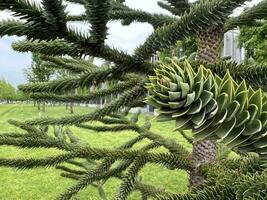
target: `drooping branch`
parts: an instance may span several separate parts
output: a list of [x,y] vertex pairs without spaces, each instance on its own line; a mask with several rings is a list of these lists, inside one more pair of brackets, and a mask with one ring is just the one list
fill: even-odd
[[87,0],[85,6],[86,10],[86,14],[90,23],[91,26],[90,37],[91,42],[97,47],[95,48],[100,48],[104,43],[105,40],[107,36],[107,31],[108,29],[107,24],[109,19],[109,15],[111,10],[111,4],[110,0],[94,1],[96,0]]
[[83,74],[80,77],[76,78],[68,78],[51,81],[47,83],[30,84],[18,86],[21,91],[29,93],[34,92],[34,93],[39,92],[52,92],[56,93],[57,92],[68,91],[76,88],[80,88],[89,87],[96,84],[97,83],[105,82],[106,81],[108,76],[113,72],[114,72],[114,69],[110,68],[99,68],[101,69],[94,70],[94,72]]
[[17,21],[19,20],[12,19],[9,19],[5,20],[1,20],[0,23],[0,35],[1,37],[6,36],[12,36],[14,35],[19,36],[23,36],[27,34],[31,34],[32,29],[31,28],[29,25],[25,25],[24,23]]
[[248,9],[242,12],[239,16],[228,19],[225,24],[224,27],[225,32],[226,32],[235,28],[238,26],[242,26],[243,25],[247,26],[251,25],[255,25],[262,24],[259,22],[255,20],[260,20],[266,18],[267,16],[267,0],[264,0],[259,3],[251,8]]
[[173,23],[176,19],[176,18],[161,14],[151,14],[143,11],[137,10],[130,10],[125,11],[119,10],[120,11],[115,11],[111,12],[110,17],[111,20],[122,20],[122,21],[124,25],[128,25],[135,21],[138,22],[147,23],[151,24],[154,28],[155,29],[164,25]]
[[41,54],[48,56],[62,56],[67,55],[75,57],[79,56],[83,54],[84,54],[84,50],[78,48],[78,46],[72,43],[65,42],[64,40],[61,40],[57,39],[59,40],[47,41],[37,41],[39,40],[33,41],[24,40],[12,43],[12,48],[17,51],[20,52],[29,52]]
[[94,148],[86,147],[80,147],[79,145],[71,144],[55,139],[50,138],[45,139],[41,139],[25,138],[20,139],[8,138],[0,137],[1,144],[7,144],[15,146],[34,148],[38,148],[42,147],[47,148],[54,148],[67,149],[71,152],[57,156],[49,157],[42,159],[0,159],[0,165],[12,167],[20,169],[29,169],[39,167],[49,167],[56,166],[71,159],[76,158],[89,158],[95,160],[99,160],[103,158],[111,158],[116,160],[121,159],[126,160],[133,159],[137,158],[141,156],[145,158],[147,163],[161,164],[165,166],[171,166],[177,168],[188,170],[190,167],[190,161],[187,159],[177,154],[161,153],[149,153],[141,151],[135,150],[111,150]]
[[107,104],[101,109],[99,109],[92,113],[85,115],[80,115],[65,117],[59,119],[53,118],[44,118],[33,120],[23,122],[27,124],[30,125],[72,125],[79,124],[85,122],[96,120],[114,112],[115,112],[120,108],[121,108],[128,105],[127,104],[131,103],[131,102],[133,98],[137,98],[144,95],[145,94],[145,90],[143,87],[144,82],[140,84],[138,84],[130,90],[125,91],[120,97],[109,104]]
[[97,69],[98,67],[91,62],[80,59],[70,59],[58,57],[46,56],[42,56],[42,60],[45,61],[44,64],[47,68],[48,67],[56,69],[64,69],[69,71],[72,73],[80,74],[81,73],[86,73],[91,72]]
[[52,40],[52,38],[64,37],[67,31],[67,22],[66,17],[67,15],[65,9],[66,9],[66,5],[63,5],[63,1],[61,0],[42,0],[43,14],[43,15],[45,18],[45,25],[47,26],[42,25],[41,28],[41,29],[46,31],[46,30],[50,32],[50,36]]
[[91,93],[87,95],[86,94],[64,95],[59,95],[51,93],[34,93],[30,95],[31,98],[37,100],[45,100],[57,102],[70,102],[87,103],[92,100],[107,96],[113,94],[119,94],[135,86],[139,81],[137,80],[133,80],[123,83],[119,83],[118,85],[107,88],[109,89],[104,89],[93,92],[89,92]]
[[38,20],[42,20],[39,18],[42,18],[42,12],[40,7],[37,3],[26,0],[1,0],[0,5],[0,10],[10,9],[14,12],[13,16],[18,17],[25,20],[25,18],[28,22]]

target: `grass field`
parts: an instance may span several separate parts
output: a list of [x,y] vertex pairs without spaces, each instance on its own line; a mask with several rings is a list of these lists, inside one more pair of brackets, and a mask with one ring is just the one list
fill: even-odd
[[[0,200],[47,200],[54,199],[68,187],[74,184],[76,182],[59,176],[61,172],[52,168],[46,169],[38,169],[27,171],[18,171],[14,169],[4,168],[0,168]],[[30,104],[26,105],[0,105],[0,134],[18,131],[22,131],[7,123],[7,119],[16,119],[21,121],[42,116],[50,116],[57,117],[69,115],[69,111],[66,110],[65,107],[48,107],[46,113],[39,112]],[[157,186],[165,186],[169,191],[182,192],[187,192],[187,173],[177,170],[173,171],[159,167],[159,166],[148,165],[142,170],[141,175],[144,181],[145,182]],[[133,132],[111,133],[97,133],[75,127],[71,127],[72,130],[76,135],[85,140],[93,147],[111,148],[116,147],[137,134]],[[60,153],[60,151],[52,149],[33,149],[20,149],[4,146],[0,146],[0,158],[13,158],[17,157],[30,158],[39,158]],[[174,138],[190,150],[191,146],[176,132],[172,132],[174,125],[173,123],[158,123],[154,121],[152,123],[152,130],[157,133],[165,137]],[[81,200],[96,200],[100,199],[96,189],[92,187],[89,187],[81,192],[79,196]],[[110,200],[118,188],[120,181],[114,179],[110,179],[105,186],[105,190]],[[85,113],[90,112],[90,108],[75,107],[75,113]],[[138,193],[133,193],[130,198],[132,200],[138,200],[140,198]],[[139,124],[144,122],[145,115],[141,115]]]

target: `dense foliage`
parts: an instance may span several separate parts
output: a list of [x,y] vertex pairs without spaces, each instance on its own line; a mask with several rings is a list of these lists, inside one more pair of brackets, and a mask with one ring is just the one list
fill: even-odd
[[267,97],[261,89],[254,91],[251,87],[247,88],[245,80],[238,84],[232,78],[229,71],[221,78],[216,75],[214,76],[210,70],[206,70],[203,66],[197,67],[197,71],[193,70],[192,66],[187,62],[178,64],[174,60],[171,64],[167,64],[156,70],[156,76],[150,76],[150,83],[146,84],[151,95],[147,98],[146,102],[152,105],[158,109],[159,116],[157,118],[162,121],[176,120],[176,129],[181,131],[186,130],[192,130],[194,134],[194,141],[201,141],[208,138],[220,141],[225,144],[230,148],[242,153],[255,152],[259,155],[263,166],[267,167],[266,158],[266,153],[267,149],[265,145],[267,117]]
[[6,81],[2,80],[0,80],[0,103],[1,101],[9,103],[13,101],[23,101],[28,100],[28,96],[22,92],[20,91],[16,91],[16,90],[11,84]]
[[3,102],[3,100],[7,101],[14,100],[16,97],[16,92],[15,88],[12,85],[5,81],[4,80],[0,80],[0,98]]
[[[240,65],[220,59],[220,50],[224,33],[241,25],[257,25],[259,20],[267,16],[267,1],[263,0],[258,5],[245,11],[236,17],[231,17],[232,12],[238,7],[244,4],[245,0],[218,0],[189,2],[181,0],[169,0],[159,1],[158,5],[169,11],[172,15],[154,14],[130,8],[121,0],[68,0],[84,6],[86,12],[78,16],[69,16],[61,0],[42,0],[40,5],[31,3],[25,0],[0,0],[0,10],[10,9],[18,19],[0,21],[0,36],[9,35],[26,36],[27,39],[13,44],[13,48],[18,51],[38,53],[55,68],[63,68],[78,76],[61,78],[47,82],[35,83],[20,86],[20,90],[31,95],[32,99],[39,101],[47,100],[59,102],[86,102],[113,94],[118,98],[91,113],[60,118],[41,118],[21,122],[12,120],[8,121],[24,131],[20,133],[7,133],[0,136],[0,144],[14,146],[20,148],[55,148],[64,151],[58,155],[39,159],[31,158],[0,158],[0,166],[21,169],[33,169],[39,167],[55,167],[63,171],[62,176],[77,180],[76,184],[59,195],[58,199],[70,199],[89,186],[104,185],[109,178],[119,178],[122,183],[113,199],[126,200],[134,190],[140,191],[142,199],[197,199],[241,199],[266,199],[266,106],[266,97],[259,88],[266,89],[266,67]],[[194,147],[191,153],[177,142],[164,137],[164,133],[152,133],[148,120],[143,126],[137,125],[139,112],[132,118],[126,117],[132,108],[143,107],[147,92],[144,86],[150,81],[148,88],[151,93],[148,102],[158,108],[164,119],[174,119],[180,132]],[[154,31],[143,44],[138,47],[132,55],[109,46],[105,43],[108,33],[108,21],[120,20],[124,26],[136,22],[149,23],[154,27]],[[190,193],[178,194],[147,184],[140,179],[139,173],[148,164],[159,165],[170,170],[185,170],[190,176]],[[134,130],[138,135],[134,138],[129,138],[128,142],[112,149],[94,147],[82,141],[67,128],[72,125],[100,132],[110,131],[118,133],[123,130]],[[189,37],[194,37],[197,44],[197,56],[189,64],[176,58],[167,60],[162,64],[149,62],[149,58],[159,51],[169,49],[179,41],[184,41]],[[87,21],[90,25],[89,34],[72,29],[66,24],[71,21]],[[82,59],[88,55],[101,58],[113,64],[109,66],[98,67]],[[229,150],[223,145],[219,145],[217,139],[229,146],[240,155],[234,159],[228,157]],[[91,91],[87,94],[71,94],[75,89]],[[190,128],[194,131],[193,139],[182,130]],[[144,146],[136,146],[146,138],[151,142]],[[102,122],[99,126],[91,125],[92,121]],[[100,197],[106,199],[104,194],[100,186]],[[50,134],[51,127],[54,127],[54,134]],[[254,88],[249,88],[243,80]],[[117,84],[107,84],[114,80]],[[102,84],[109,87],[96,87]],[[225,77],[223,72],[227,72]]]
[[244,47],[246,51],[246,57],[247,59],[252,58],[258,63],[266,65],[267,63],[267,57],[266,59],[267,51],[267,21],[265,20],[263,21],[262,21],[260,25],[256,27],[242,27],[240,32],[239,41],[240,45]]

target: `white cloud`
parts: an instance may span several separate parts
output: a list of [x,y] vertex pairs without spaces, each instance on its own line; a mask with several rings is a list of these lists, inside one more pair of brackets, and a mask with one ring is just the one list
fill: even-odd
[[14,52],[11,47],[12,42],[18,39],[17,37],[5,37],[0,40],[0,78],[4,78],[13,85],[16,86],[20,83],[25,82],[24,73],[24,68],[29,65],[30,65],[31,61],[31,57],[30,54],[26,53],[21,54],[23,53]]
[[75,4],[76,3],[67,3],[67,7],[66,11],[69,12],[70,15],[78,15],[85,12],[85,10],[84,6]]
[[4,20],[7,19],[12,18],[11,14],[13,13],[6,11],[0,11],[0,20]]
[[169,14],[169,12],[159,7],[156,0],[126,0],[126,3],[129,7],[142,10],[152,13],[162,13]]
[[110,34],[107,41],[107,44],[116,47],[120,49],[125,50],[129,53],[133,53],[134,49],[140,44],[144,42],[147,37],[153,32],[153,30],[152,26],[148,24],[134,23],[129,26],[122,26],[120,22],[114,22],[109,24],[110,25],[109,34]]

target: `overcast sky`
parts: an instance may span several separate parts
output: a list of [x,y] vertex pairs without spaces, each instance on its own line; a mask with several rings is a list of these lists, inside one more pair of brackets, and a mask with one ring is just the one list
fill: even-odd
[[[24,69],[31,64],[31,55],[27,53],[18,53],[13,51],[11,47],[11,43],[21,38],[13,37],[5,37],[0,40],[0,79],[4,79],[10,82],[12,85],[17,86],[18,84],[25,83]],[[109,23],[109,36],[107,42],[110,45],[126,51],[131,54],[137,46],[143,42],[151,34],[153,30],[150,25],[146,24],[135,23],[131,25],[126,27],[122,26],[119,22]],[[157,0],[126,0],[126,4],[131,7],[141,9],[153,13],[169,13],[157,6]],[[79,14],[85,11],[82,6],[78,6],[74,4],[69,4],[67,8],[70,14]],[[10,13],[3,11],[0,14],[0,20],[3,19],[10,18]],[[88,26],[85,24],[81,25],[73,24],[68,25],[74,27],[81,29],[87,29]],[[248,4],[251,5],[260,2],[260,0],[253,0]],[[242,9],[238,9],[235,13],[239,13]]]

